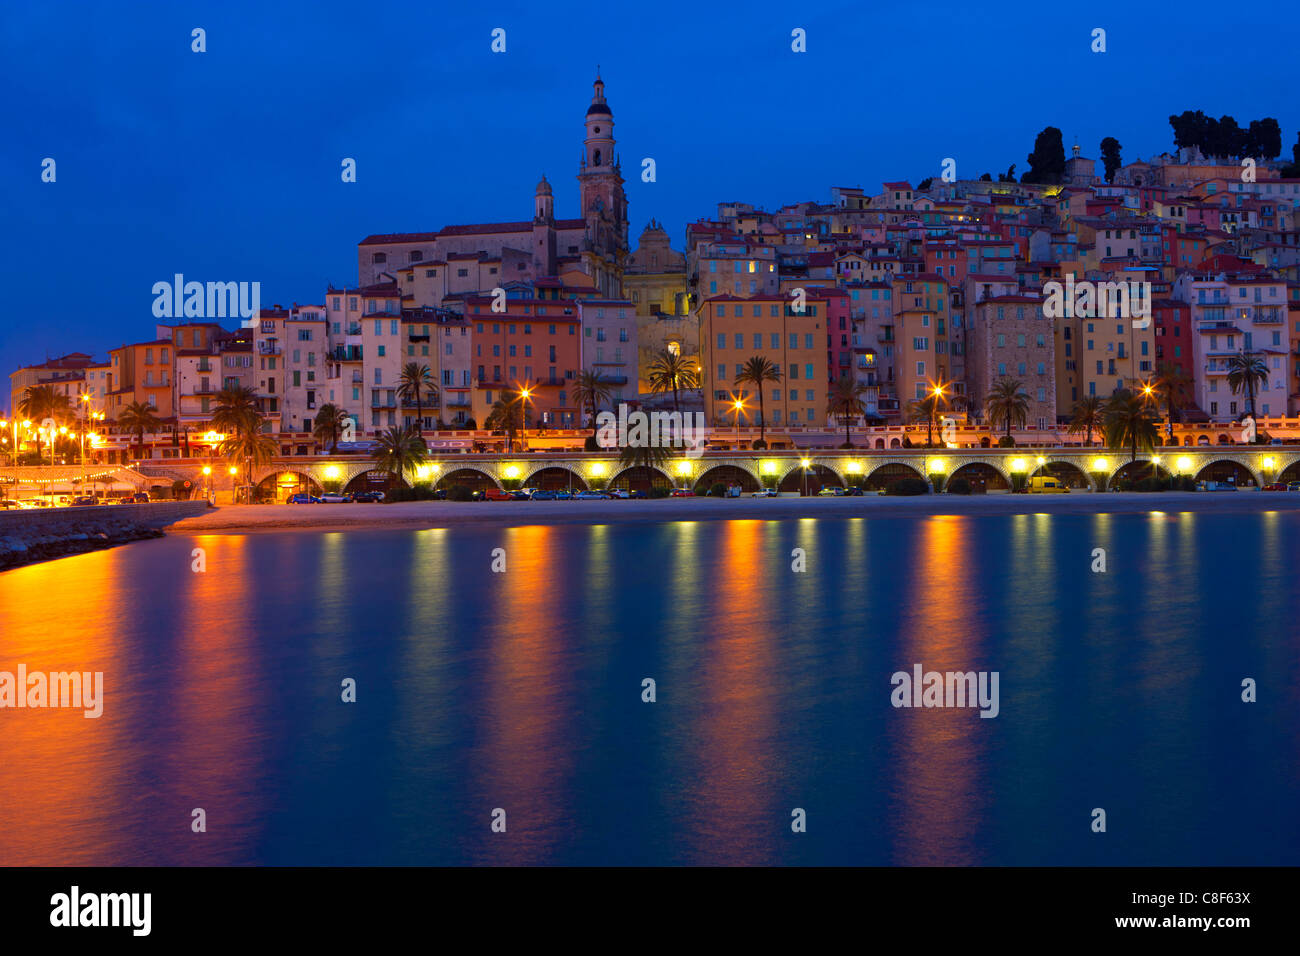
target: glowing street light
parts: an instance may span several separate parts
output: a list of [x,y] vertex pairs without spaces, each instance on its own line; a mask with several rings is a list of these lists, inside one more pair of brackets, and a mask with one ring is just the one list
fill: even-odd
[[1189,457],[1184,455],[1179,457],[1175,463],[1179,474],[1189,474],[1192,468],[1192,459]]

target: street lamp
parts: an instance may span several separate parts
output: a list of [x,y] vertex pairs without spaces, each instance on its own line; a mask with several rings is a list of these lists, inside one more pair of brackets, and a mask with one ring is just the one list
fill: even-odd
[[235,492],[235,477],[237,476],[239,469],[233,465],[228,468],[231,477],[232,499],[232,504],[236,503]]
[[808,487],[807,483],[808,471],[812,464],[811,460],[807,458],[802,458],[800,464],[803,470],[803,495],[808,496]]
[[521,416],[520,429],[521,447],[526,444],[526,427],[527,403],[531,399],[532,389],[526,385],[519,387],[518,394],[518,398],[521,408]]
[[742,398],[735,398],[732,404],[732,408],[734,413],[734,418],[736,434],[736,443],[738,449],[739,447],[739,420],[741,415],[744,410],[744,403]]

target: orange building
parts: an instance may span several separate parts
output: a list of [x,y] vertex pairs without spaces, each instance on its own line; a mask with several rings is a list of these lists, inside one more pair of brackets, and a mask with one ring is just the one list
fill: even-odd
[[[472,396],[473,418],[482,426],[499,397],[517,395],[523,387],[531,394],[525,405],[527,427],[578,428],[582,420],[574,394],[576,379],[582,368],[581,320],[578,306],[572,299],[523,297],[497,300],[487,295],[465,297],[466,318],[471,324],[471,351],[470,364],[474,385]],[[500,301],[505,311],[493,312],[493,301]]]

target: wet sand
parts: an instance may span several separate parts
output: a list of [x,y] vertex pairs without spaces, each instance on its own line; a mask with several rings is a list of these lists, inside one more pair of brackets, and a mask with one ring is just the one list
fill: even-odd
[[173,524],[168,533],[248,533],[290,530],[332,531],[367,528],[444,528],[462,525],[519,526],[534,524],[587,524],[740,519],[744,520],[946,515],[1065,514],[1168,512],[1244,513],[1300,511],[1300,493],[1246,491],[1216,492],[1022,494],[840,497],[836,498],[673,498],[653,500],[611,500],[476,502],[408,502],[388,504],[251,505],[223,506]]

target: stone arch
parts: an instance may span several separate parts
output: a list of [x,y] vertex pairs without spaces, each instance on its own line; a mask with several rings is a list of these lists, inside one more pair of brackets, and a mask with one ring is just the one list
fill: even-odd
[[473,491],[481,491],[490,488],[499,488],[498,482],[489,474],[480,468],[464,466],[454,469],[442,475],[436,484],[445,490],[459,485],[466,487]]
[[918,469],[910,465],[899,462],[888,462],[878,466],[869,473],[863,483],[863,487],[869,490],[881,490],[891,482],[903,478],[913,478],[925,479]]
[[896,438],[891,438],[889,444],[889,448],[893,449],[902,447],[900,439]]
[[969,482],[974,493],[986,492],[992,490],[1001,491],[1010,489],[1010,482],[1001,470],[986,462],[969,462],[956,469],[946,481],[949,486],[954,479],[959,477],[963,478]]
[[[257,482],[253,493],[255,500],[263,499],[281,502],[285,501],[292,495],[301,493],[315,495],[322,494],[323,486],[311,475],[295,469],[277,469],[266,475]],[[286,480],[286,476],[291,476],[292,480]]]
[[1191,435],[1185,435],[1183,439],[1183,447],[1193,447],[1193,439]]
[[1039,472],[1040,474],[1053,477],[1071,489],[1088,489],[1094,486],[1084,470],[1072,462],[1056,460],[1052,460],[1041,466]]
[[1230,436],[1224,433],[1220,433],[1216,438],[1215,443],[1219,445],[1227,445],[1234,444]]
[[1280,482],[1285,482],[1300,481],[1300,458],[1286,465],[1277,473],[1277,477],[1273,480]]
[[1205,434],[1197,435],[1196,441],[1197,447],[1207,447],[1211,445],[1210,436]]
[[379,491],[386,492],[393,488],[406,487],[407,483],[399,476],[383,469],[373,468],[359,472],[352,476],[347,482],[343,489],[344,493],[355,493],[363,491]]
[[523,483],[525,487],[549,490],[567,490],[571,488],[575,491],[588,490],[588,481],[574,469],[562,464],[548,464],[537,468],[524,479]]
[[882,438],[876,438],[874,441],[874,448],[878,450],[885,450],[885,440]]
[[1171,472],[1163,465],[1140,459],[1135,461],[1126,461],[1110,475],[1108,483],[1112,485],[1122,481],[1137,481],[1152,477],[1166,479],[1171,477]]
[[694,481],[693,486],[699,493],[706,492],[714,483],[733,484],[739,484],[742,490],[746,493],[759,490],[761,486],[759,480],[747,469],[734,465],[720,464],[707,469]]
[[1195,481],[1213,481],[1234,483],[1239,487],[1246,487],[1248,482],[1252,484],[1259,484],[1259,478],[1252,469],[1238,461],[1227,458],[1219,458],[1202,465],[1195,475]]
[[[808,494],[815,494],[824,486],[844,487],[845,483],[841,477],[833,468],[821,463],[813,463],[807,470],[806,488]],[[804,468],[797,465],[785,474],[778,486],[780,492],[803,493],[805,486]]]
[[673,483],[669,475],[663,470],[657,467],[649,465],[639,465],[622,469],[611,478],[608,487],[629,491],[648,491],[653,488],[673,488]]

